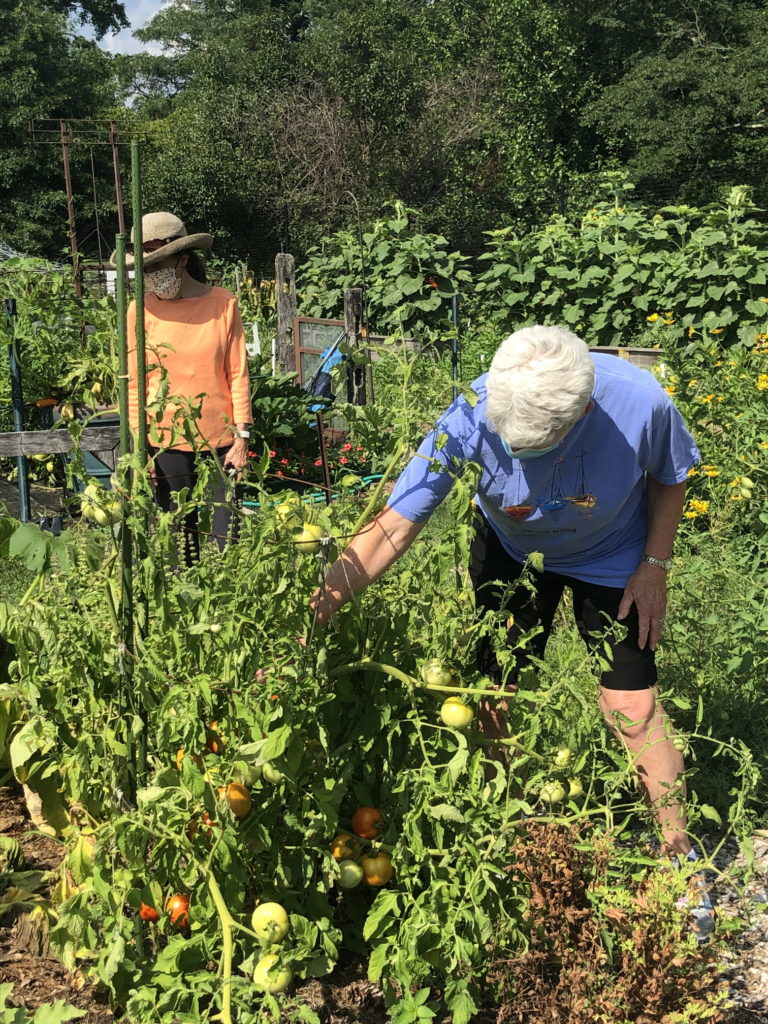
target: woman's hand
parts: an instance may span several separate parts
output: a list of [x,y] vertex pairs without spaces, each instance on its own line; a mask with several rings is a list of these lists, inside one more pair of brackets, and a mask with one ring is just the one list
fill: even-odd
[[246,466],[248,461],[248,441],[243,438],[236,438],[232,445],[224,457],[224,468],[225,472],[231,469],[236,470],[235,479],[239,481]]
[[642,561],[627,583],[618,611],[618,620],[625,619],[634,603],[638,613],[638,645],[641,650],[648,644],[651,651],[655,650],[664,623],[667,601],[666,570]]

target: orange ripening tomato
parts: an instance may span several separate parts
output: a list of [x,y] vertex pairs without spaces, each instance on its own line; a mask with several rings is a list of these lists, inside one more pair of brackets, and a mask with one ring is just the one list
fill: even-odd
[[225,740],[219,731],[219,721],[212,721],[208,726],[206,730],[206,746],[209,751],[214,754],[220,753],[226,745]]
[[249,792],[246,787],[238,783],[230,783],[226,789],[226,799],[229,806],[235,816],[240,819],[245,817],[250,811],[252,804],[252,800]]
[[363,806],[358,809],[353,816],[352,821],[352,826],[355,833],[362,838],[371,839],[377,838],[382,832],[384,825],[383,817],[381,813],[377,808],[369,806]]
[[[184,748],[180,748],[176,754],[175,761],[177,769],[181,772],[183,765],[183,761],[185,754]],[[202,756],[195,754],[191,755],[192,760],[198,767],[202,767],[204,762]]]
[[148,922],[155,922],[159,920],[160,914],[155,908],[148,905],[142,901],[139,910],[139,916],[141,920]]
[[190,902],[190,897],[185,894],[175,894],[169,898],[166,904],[166,911],[168,912],[171,922],[181,928],[185,927],[188,923],[188,913]]
[[350,859],[355,861],[360,857],[362,850],[362,845],[357,837],[349,833],[341,833],[334,838],[330,847],[332,855],[337,862]]
[[203,829],[206,834],[210,833],[210,829],[216,825],[216,822],[212,819],[206,810],[199,817],[195,816],[191,819],[187,827],[187,834],[190,839],[194,838],[198,831],[199,826],[202,824]]
[[380,852],[375,855],[364,856],[361,861],[361,864],[366,882],[371,886],[378,887],[385,885],[391,878],[393,874],[393,868],[390,855],[384,852]]

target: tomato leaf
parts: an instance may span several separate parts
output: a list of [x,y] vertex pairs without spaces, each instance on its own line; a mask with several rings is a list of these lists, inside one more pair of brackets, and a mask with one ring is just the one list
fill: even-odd
[[443,803],[428,807],[428,812],[430,816],[438,820],[448,820],[460,823],[464,823],[465,819],[462,813],[454,805]]
[[363,936],[366,941],[370,940],[378,931],[380,925],[384,924],[388,916],[400,917],[400,910],[398,904],[400,894],[391,890],[384,890],[379,893],[369,914],[364,925]]
[[284,725],[268,734],[261,753],[262,760],[270,761],[279,756],[284,752],[290,740],[293,728],[289,725]]

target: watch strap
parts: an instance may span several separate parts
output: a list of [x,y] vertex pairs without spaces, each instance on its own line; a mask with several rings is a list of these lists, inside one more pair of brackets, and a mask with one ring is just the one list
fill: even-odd
[[661,568],[668,572],[672,564],[672,559],[658,559],[644,552],[641,560],[650,564]]

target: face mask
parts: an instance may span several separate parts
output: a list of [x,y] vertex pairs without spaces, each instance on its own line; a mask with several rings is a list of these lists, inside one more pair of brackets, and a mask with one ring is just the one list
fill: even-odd
[[181,278],[176,277],[176,267],[168,267],[157,270],[145,272],[144,278],[146,290],[153,291],[160,299],[172,299],[177,296],[181,288]]
[[521,459],[530,459],[545,455],[556,448],[560,442],[557,442],[545,448],[536,449],[532,448],[522,448],[513,451],[503,439],[501,443],[506,454],[512,458]]

